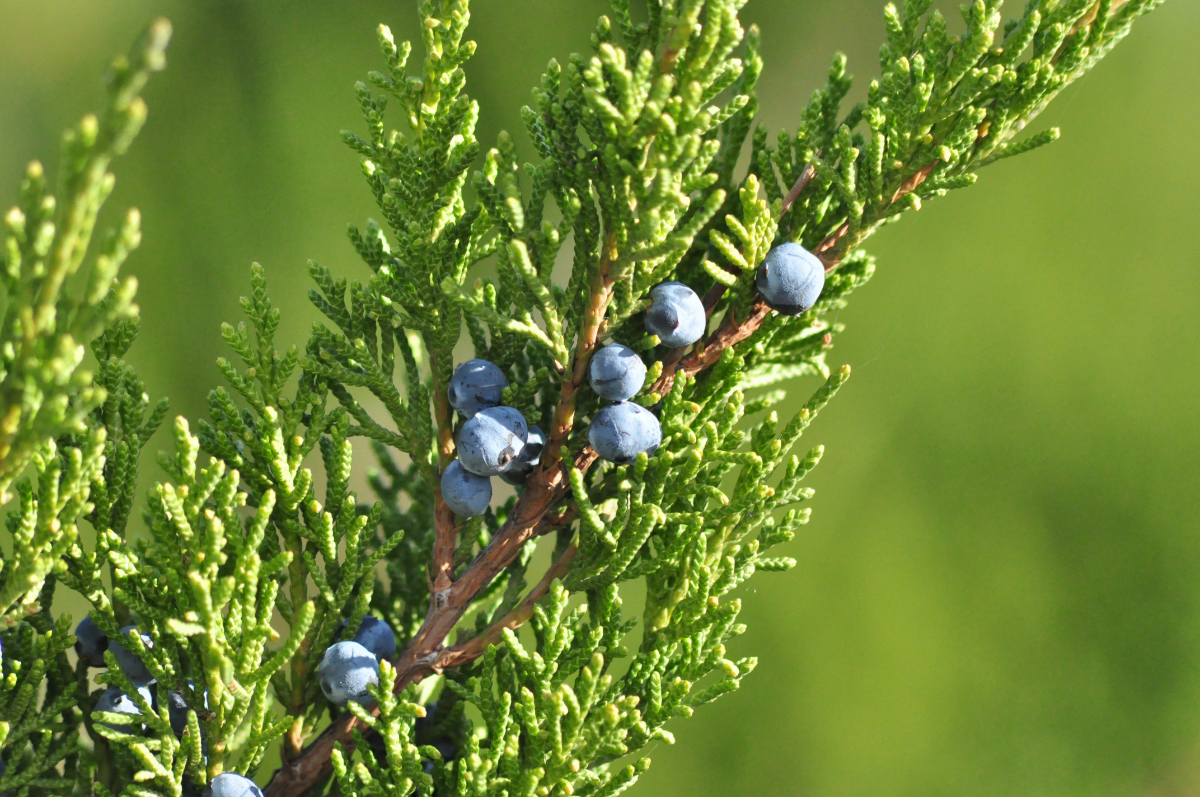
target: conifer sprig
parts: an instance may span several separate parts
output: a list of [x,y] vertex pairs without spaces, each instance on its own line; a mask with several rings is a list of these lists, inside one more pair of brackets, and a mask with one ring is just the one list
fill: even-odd
[[[728,676],[694,694],[684,686],[682,696],[697,705],[737,687],[740,667],[721,658],[738,603],[721,599],[757,569],[786,571],[794,561],[764,554],[807,521],[810,492],[798,483],[820,459],[820,448],[789,458],[788,449],[849,373],[829,370],[824,357],[840,327],[828,318],[874,271],[874,261],[857,248],[876,228],[926,199],[974,182],[974,169],[1049,140],[1046,134],[1019,145],[1009,142],[1094,55],[1107,50],[1153,2],[1123,4],[1031,2],[996,46],[1000,2],[978,2],[963,11],[968,33],[953,39],[926,0],[888,8],[882,79],[871,84],[867,100],[843,115],[839,107],[850,86],[844,56],[835,58],[827,86],[815,94],[795,135],[782,134],[773,148],[761,126],[754,136],[749,174],[738,183],[732,174],[758,105],[752,90],[762,69],[756,31],[744,32],[737,20],[739,1],[652,2],[646,22],[635,23],[627,3],[616,2],[593,34],[593,56],[551,62],[522,121],[542,161],[519,168],[511,139],[503,133],[473,181],[478,198],[461,249],[495,256],[496,276],[464,289],[465,268],[439,278],[447,305],[461,310],[477,355],[496,362],[520,388],[504,394],[551,433],[541,463],[514,501],[452,533],[436,522],[428,615],[395,662],[398,691],[431,673],[461,671],[542,609],[539,601],[565,583],[610,613],[622,580],[647,579],[643,650],[665,674],[679,657],[712,648],[700,658]],[[599,403],[584,383],[591,354],[605,338],[629,344],[654,359],[640,403],[660,406],[665,438],[657,453],[629,467],[600,466],[580,432]],[[672,276],[708,289],[704,308],[716,319],[711,334],[690,351],[658,349],[633,323],[652,285]],[[821,255],[829,272],[820,303],[798,318],[779,316],[756,294],[753,275],[769,248],[784,240],[798,241]],[[827,385],[782,431],[773,412],[747,433],[737,427],[747,408],[743,392],[806,375],[823,375]],[[345,386],[368,386],[402,428],[400,406],[349,351],[374,345],[363,340],[324,348],[331,388],[357,418],[366,418]],[[348,714],[271,781],[271,796],[298,793],[319,780],[334,742],[349,743],[362,720]],[[425,308],[415,297],[381,294],[375,280],[357,301],[402,329]],[[548,532],[557,536],[555,564],[522,599],[527,547]],[[431,378],[443,467],[452,453],[453,419],[439,405],[444,382]],[[508,772],[531,794],[544,775],[537,753]],[[433,186],[411,159],[388,172],[401,185]],[[594,638],[591,650],[623,655],[619,622]],[[565,286],[549,278],[568,235],[575,251]],[[370,247],[355,242],[373,270],[390,246],[371,226]],[[381,105],[360,92],[369,128],[382,141]],[[369,180],[380,146],[346,136],[365,158]],[[442,647],[449,633],[473,611],[476,631],[461,630],[457,645]],[[407,449],[375,424],[359,423],[375,441]],[[421,230],[430,244],[445,233],[411,225],[402,232],[388,216],[397,239]],[[390,39],[383,40],[393,82],[375,81],[392,92],[398,83]],[[523,737],[536,738],[537,707],[530,707]],[[751,404],[759,412],[781,397],[774,392]],[[413,482],[386,459],[394,484]],[[452,3],[448,14],[465,21],[465,3]],[[426,30],[443,30],[447,23],[428,15]],[[528,655],[508,645],[504,655],[523,662]],[[554,201],[560,221],[547,220],[547,199]],[[423,339],[430,363],[437,358],[428,335]],[[606,791],[607,779],[579,786]]]
[[104,392],[82,365],[87,345],[115,320],[137,314],[132,301],[137,286],[133,278],[116,279],[125,257],[140,244],[140,215],[131,209],[120,228],[109,231],[87,269],[86,287],[76,294],[64,293],[66,280],[84,265],[98,212],[113,189],[115,179],[108,169],[112,159],[125,151],[146,120],[147,109],[139,94],[150,74],[165,67],[164,52],[172,30],[164,19],[151,24],[127,57],[114,60],[106,80],[107,104],[101,116],[88,115],[64,135],[58,199],[47,191],[44,168],[36,161],[30,163],[20,189],[21,203],[5,214],[6,240],[2,257],[4,288],[8,301],[0,341],[0,497],[6,497],[8,489],[45,441],[66,433],[80,431],[87,413],[104,401]]
[[[462,40],[469,18],[468,2],[421,0],[419,11],[426,53],[419,77],[405,73],[411,44],[396,45],[387,26],[380,26],[378,35],[389,73],[370,73],[371,83],[388,94],[374,98],[362,82],[355,87],[370,133],[370,141],[346,130],[342,138],[363,156],[362,169],[396,241],[393,247],[373,222],[364,234],[351,227],[351,240],[374,273],[368,285],[352,284],[347,306],[344,281],[335,281],[315,265],[313,273],[324,294],[313,293],[314,303],[341,331],[314,328],[317,349],[304,366],[331,379],[335,394],[357,422],[363,434],[406,453],[419,466],[427,488],[434,493],[436,531],[433,582],[440,591],[448,586],[456,536],[453,517],[440,496],[440,471],[454,455],[453,412],[446,397],[461,320],[459,305],[443,293],[443,283],[461,284],[472,264],[494,253],[501,239],[489,235],[489,219],[479,204],[468,210],[462,195],[469,171],[479,152],[474,132],[479,106],[462,92],[466,80],[463,65],[475,51],[475,42]],[[396,430],[389,430],[374,420],[347,389],[365,386],[385,407]],[[389,95],[401,105],[408,127],[408,135],[395,130],[385,136],[383,117]],[[407,396],[402,396],[393,381],[397,343],[405,365]],[[423,385],[409,331],[421,341],[431,383]]]
[[[736,590],[758,571],[788,571],[796,561],[775,551],[809,521],[812,490],[802,483],[824,450],[798,448],[801,436],[850,375],[826,363],[848,295],[871,278],[876,264],[859,247],[871,233],[931,198],[973,183],[978,168],[1054,140],[1057,130],[1019,137],[1046,104],[1099,60],[1157,0],[1034,0],[1002,26],[1000,0],[963,6],[965,33],[954,38],[930,0],[886,7],[881,72],[860,104],[841,110],[851,82],[840,54],[791,133],[755,128],[760,33],[737,19],[745,0],[648,0],[644,16],[621,0],[596,24],[590,55],[550,61],[521,120],[538,162],[521,164],[507,132],[482,157],[474,133],[480,109],[466,94],[468,0],[418,0],[424,60],[410,69],[411,46],[378,29],[386,70],[355,86],[367,133],[344,132],[384,218],[348,232],[370,274],[357,282],[310,262],[311,299],[323,316],[304,347],[275,348],[280,320],[260,265],[252,265],[245,323],[221,329],[237,361],[217,361],[227,386],[210,392],[208,420],[175,420],[173,450],[158,459],[167,476],[144,502],[146,536],[127,535],[142,449],[167,415],[123,359],[139,331],[132,282],[115,274],[139,240],[136,211],[87,259],[96,213],[113,186],[107,168],[146,118],[138,93],[150,72],[160,69],[169,26],[159,21],[109,76],[109,110],[67,134],[58,209],[35,163],[7,220],[5,326],[0,332],[0,493],[17,495],[6,520],[12,552],[0,565],[0,791],[30,797],[69,790],[80,797],[184,797],[226,772],[252,776],[276,740],[284,762],[266,787],[270,797],[338,792],[349,797],[617,796],[650,765],[641,753],[652,741],[674,742],[666,723],[736,690],[757,661],[729,650],[743,630]],[[446,393],[464,327],[475,352],[505,373],[504,403],[549,432],[539,463],[514,494],[471,519],[456,518],[440,492],[462,426]],[[603,404],[587,380],[594,352],[621,342],[643,359],[645,382],[623,395],[658,417],[662,443],[622,465],[600,459],[586,433]],[[826,273],[818,301],[796,317],[773,312],[754,279],[769,251],[791,241],[817,254]],[[325,651],[382,621],[395,633],[397,655],[378,661],[378,681],[345,706],[322,679]],[[691,347],[668,348],[641,323],[652,287],[678,279],[702,293],[706,332]],[[49,615],[60,582],[89,599],[93,650],[70,667],[71,620]],[[351,489],[354,436],[369,439],[379,467],[367,479],[378,500],[362,503]],[[824,380],[786,423],[773,408],[801,376]],[[622,610],[631,580],[644,583],[644,608],[635,618]],[[388,98],[404,117],[403,132],[385,128]],[[539,544],[553,549],[544,573],[529,572]],[[78,297],[63,286],[89,261]],[[92,374],[80,367],[89,342],[98,363]],[[80,538],[84,519],[96,532],[90,551]],[[92,690],[87,668],[104,664]],[[319,451],[325,490],[311,464]],[[737,167],[749,138],[750,168]]]
[[[107,102],[100,116],[88,115],[64,135],[57,196],[47,191],[45,170],[36,160],[27,167],[18,205],[5,214],[5,241],[1,259],[6,304],[0,347],[0,503],[18,499],[6,516],[8,554],[0,556],[0,669],[0,791],[21,796],[59,792],[91,782],[98,768],[78,743],[83,701],[66,652],[73,641],[69,616],[54,619],[50,611],[58,581],[73,585],[72,563],[79,554],[79,522],[105,514],[105,525],[128,514],[136,467],[130,465],[131,444],[135,455],[161,418],[114,434],[100,416],[114,419],[146,401],[140,385],[102,353],[117,338],[132,338],[136,330],[135,280],[117,278],[122,263],[140,241],[138,211],[130,210],[119,227],[107,232],[98,250],[88,257],[97,214],[114,187],[111,161],[126,150],[146,120],[146,106],[139,94],[151,73],[163,69],[171,27],[164,19],[151,23],[126,57],[115,59],[106,78]],[[94,376],[83,364],[86,345],[95,346],[99,363]]]
[[[42,609],[4,637],[3,677],[0,681],[0,755],[7,765],[0,777],[0,787],[9,793],[19,793],[26,789],[56,792],[71,788],[79,760],[77,741],[81,714],[76,708],[75,674],[67,660],[66,651],[72,643],[70,617],[65,615],[54,621],[48,610]],[[54,580],[51,576],[41,594],[42,601],[48,605],[54,590]]]

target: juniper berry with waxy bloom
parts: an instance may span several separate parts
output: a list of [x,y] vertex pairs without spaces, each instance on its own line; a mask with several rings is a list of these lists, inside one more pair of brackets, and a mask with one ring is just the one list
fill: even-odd
[[378,661],[374,654],[362,645],[353,641],[341,641],[327,649],[318,668],[318,676],[321,689],[329,701],[338,706],[343,706],[352,701],[365,705],[374,701],[367,691],[367,686],[378,683]]
[[[139,687],[146,686],[155,682],[155,678],[138,655],[117,640],[109,640],[109,648],[113,653],[121,670],[134,686]],[[136,626],[131,625],[121,628],[122,637],[127,638],[131,635],[138,632]],[[139,634],[144,645],[148,649],[153,649],[153,641],[148,634]]]
[[215,777],[210,785],[204,792],[204,797],[263,797],[263,793],[256,783],[245,776],[231,772],[223,772]]
[[683,283],[672,281],[659,284],[650,291],[651,304],[646,312],[644,324],[647,331],[658,336],[663,345],[674,348],[690,345],[702,337],[706,327],[706,316],[702,301],[692,289]]
[[661,444],[662,432],[659,420],[648,410],[632,402],[620,402],[605,407],[598,411],[592,420],[588,432],[589,443],[603,459],[619,464],[627,464],[635,460],[639,453],[653,454]]
[[593,356],[589,366],[589,375],[591,387],[602,398],[612,401],[623,401],[634,397],[641,389],[645,381],[647,370],[645,365],[635,351],[624,345],[613,343],[603,348]]
[[91,667],[105,668],[104,651],[108,649],[109,643],[108,637],[94,622],[91,617],[86,615],[75,630],[76,640],[74,648],[79,658],[84,661]]
[[391,627],[385,622],[376,617],[367,615],[361,621],[353,639],[367,649],[379,659],[392,659],[396,654],[397,647],[395,635]]
[[756,274],[756,284],[760,293],[771,308],[784,315],[795,316],[808,311],[817,301],[824,286],[825,275],[823,263],[813,254],[797,243],[789,242],[773,248],[767,255]]
[[[133,699],[117,687],[111,686],[104,691],[97,700],[93,710],[97,712],[103,712],[135,716],[140,716],[141,713]],[[140,723],[121,724],[114,722],[109,723],[101,722],[100,725],[124,733],[131,733],[140,728]],[[148,687],[140,687],[138,691],[148,704],[151,700],[151,695]]]
[[473,359],[459,365],[455,370],[447,389],[447,395],[451,405],[465,418],[469,419],[481,410],[501,405],[503,389],[508,385],[507,379],[499,367],[488,361],[480,359]]
[[451,462],[443,473],[441,479],[442,498],[454,513],[463,517],[473,517],[483,514],[489,506],[492,496],[492,487],[490,478],[472,473],[462,466],[461,462],[456,459]]
[[494,476],[508,469],[518,458],[527,438],[528,428],[525,419],[518,410],[510,407],[494,407],[479,412],[463,425],[458,441],[459,459],[465,469],[479,476]]

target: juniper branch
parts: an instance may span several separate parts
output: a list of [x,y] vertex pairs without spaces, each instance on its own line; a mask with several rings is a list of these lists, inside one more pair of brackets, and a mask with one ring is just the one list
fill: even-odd
[[[299,797],[333,776],[344,797],[487,793],[615,795],[633,784],[650,760],[617,765],[655,740],[674,741],[664,723],[736,690],[756,660],[731,658],[726,645],[744,630],[732,591],[758,571],[787,571],[796,561],[768,553],[808,522],[813,491],[803,484],[823,450],[791,451],[851,372],[825,364],[847,295],[871,278],[875,262],[859,248],[874,231],[931,198],[974,183],[977,168],[1052,141],[1058,133],[1018,136],[1063,88],[1097,62],[1157,0],[1032,2],[1000,32],[1000,0],[978,0],[962,9],[966,32],[954,39],[928,0],[888,7],[880,75],[861,104],[841,110],[851,83],[840,55],[792,134],[754,130],[760,32],[738,22],[741,0],[650,0],[642,23],[622,0],[596,25],[591,55],[550,62],[522,120],[539,162],[520,165],[512,137],[502,132],[475,175],[477,106],[463,92],[470,55],[466,0],[420,0],[424,61],[409,75],[410,46],[378,30],[387,69],[355,87],[367,134],[346,133],[385,221],[349,233],[371,276],[353,283],[311,263],[312,301],[325,317],[303,349],[274,350],[280,315],[269,300],[264,269],[252,266],[246,323],[221,332],[244,366],[218,361],[229,388],[214,390],[197,436],[182,418],[146,509],[148,539],[124,539],[142,448],[166,415],[122,358],[138,331],[131,282],[114,282],[117,267],[138,242],[136,213],[105,241],[80,297],[62,288],[85,260],[96,211],[112,186],[107,167],[145,118],[137,92],[160,63],[167,30],[161,22],[112,74],[108,115],[81,125],[67,144],[63,209],[57,216],[34,167],[8,220],[6,347],[1,393],[0,493],[14,484],[20,499],[7,520],[13,553],[0,569],[0,638],[21,664],[3,659],[0,789],[174,797],[227,771],[252,775],[277,738],[285,761],[268,786],[270,797]],[[544,455],[516,496],[460,524],[440,494],[440,474],[455,457],[457,422],[446,391],[463,325],[475,349],[507,374],[503,399],[551,431]],[[602,403],[586,379],[593,354],[608,341],[624,343],[651,361],[636,401],[658,413],[662,445],[624,464],[600,460],[585,436]],[[91,620],[187,711],[182,733],[159,698],[143,696],[110,649],[99,681],[125,692],[130,713],[96,711],[85,664],[66,666],[69,620],[47,614],[57,582],[81,592],[92,604]],[[402,652],[380,664],[373,709],[327,701],[317,669],[327,648],[354,636],[369,611],[390,622]],[[821,257],[827,272],[819,302],[796,317],[775,314],[756,290],[755,274],[769,250],[795,241]],[[705,333],[692,348],[666,349],[639,324],[653,285],[673,278],[704,290]],[[351,489],[352,436],[370,437],[381,469],[369,479],[379,501],[360,504]],[[818,374],[824,381],[786,424],[771,409],[785,392],[745,393]],[[537,539],[554,533],[555,561],[531,588],[525,580]],[[647,587],[641,618],[624,615],[621,585],[637,578]],[[407,132],[384,130],[387,97],[399,103]],[[574,254],[565,285],[551,278],[568,238]],[[427,711],[418,681],[440,674],[441,693]],[[306,458],[319,449],[326,483],[323,503]],[[79,367],[87,340],[99,360],[94,378]],[[430,727],[452,738],[457,757],[429,742]],[[78,543],[80,518],[97,530],[92,551]],[[467,272],[486,259],[495,269],[466,287]],[[739,152],[751,137],[750,169],[737,179]],[[464,704],[477,707],[486,733],[473,732]],[[636,622],[644,627],[635,652],[624,641]],[[75,744],[81,718],[95,753]]]
[[[783,135],[777,152],[756,132],[750,174],[740,191],[740,205],[718,188],[702,210],[680,211],[668,188],[634,198],[619,185],[684,128],[691,96],[676,95],[675,73],[725,87],[748,74],[743,93],[702,119],[696,153],[711,158],[748,131],[755,71],[721,60],[742,37],[733,9],[717,4],[690,3],[668,27],[652,2],[650,22],[634,26],[623,3],[613,5],[628,51],[612,45],[613,25],[602,19],[595,38],[596,58],[573,60],[565,71],[552,61],[526,123],[545,164],[536,168],[531,200],[522,202],[509,142],[504,136],[477,180],[482,204],[471,240],[507,240],[489,251],[531,254],[516,265],[501,258],[498,284],[478,282],[472,295],[459,292],[460,277],[442,277],[443,293],[466,312],[474,343],[507,367],[517,367],[513,347],[550,352],[558,384],[556,402],[547,408],[551,432],[547,455],[472,562],[445,580],[455,541],[439,529],[434,572],[440,573],[424,622],[396,660],[396,689],[468,660],[533,610],[546,582],[467,643],[443,649],[444,639],[547,524],[571,492],[569,471],[582,478],[597,457],[587,444],[577,444],[577,419],[595,406],[582,387],[591,354],[605,335],[628,335],[623,324],[642,306],[642,292],[673,269],[714,279],[704,307],[721,322],[693,351],[666,350],[644,400],[663,400],[664,431],[671,431],[671,445],[630,472],[654,491],[651,503],[641,504],[604,470],[584,490],[617,491],[615,548],[593,547],[580,529],[580,557],[570,548],[568,582],[589,590],[608,589],[624,578],[653,575],[674,563],[700,530],[693,513],[663,511],[668,471],[682,467],[691,476],[670,480],[671,490],[720,502],[711,522],[722,547],[742,538],[739,521],[751,507],[778,506],[807,498],[793,483],[807,471],[799,459],[791,460],[779,495],[758,482],[783,460],[735,450],[745,437],[732,426],[745,410],[737,384],[768,384],[798,372],[826,374],[830,383],[773,444],[785,450],[849,372],[830,373],[821,358],[839,328],[821,319],[869,276],[874,264],[856,250],[876,228],[927,198],[974,182],[973,170],[1021,146],[1007,144],[1063,86],[1079,75],[1089,47],[1108,47],[1151,2],[1115,8],[1076,4],[1041,18],[1034,3],[1005,35],[1015,37],[1009,50],[991,49],[999,18],[996,5],[979,2],[964,10],[969,34],[951,42],[939,14],[920,1],[887,13],[895,22],[882,56],[884,78],[871,86],[868,100],[839,119],[838,108],[849,87],[844,58],[835,59],[827,87],[817,92],[795,137]],[[824,260],[831,280],[820,305],[798,320],[778,319],[752,287],[753,269],[777,238],[801,241]],[[556,236],[529,231],[548,194],[574,222],[576,261],[570,283],[557,300],[570,302],[565,314],[545,313],[545,329],[520,310],[529,300],[551,309],[534,254]],[[270,795],[297,794],[324,776],[324,760],[336,740],[349,741],[357,718],[339,720],[314,745],[274,776]],[[746,577],[757,561],[763,569],[786,569],[788,560],[761,558],[755,547],[728,559],[708,558],[713,571],[697,592],[715,599]],[[647,654],[693,596],[657,591],[647,610]],[[737,686],[737,674],[691,699],[696,706]],[[742,470],[731,497],[712,482],[732,466]],[[564,320],[575,346],[567,363],[558,341]],[[700,159],[697,187],[713,186],[727,171],[706,175]],[[792,533],[785,528],[764,537],[764,545]],[[789,510],[787,524],[801,523],[808,515]],[[647,222],[658,201],[664,224]],[[716,119],[723,126],[715,138],[704,139]],[[1017,57],[1033,43],[1033,57],[1018,64]],[[758,451],[775,437],[764,431]],[[666,418],[693,418],[671,427]],[[518,340],[499,341],[520,328]],[[588,132],[582,146],[573,131]],[[643,144],[653,130],[660,141]],[[727,262],[711,262],[714,250]]]
[[81,367],[86,345],[114,321],[137,314],[132,301],[137,285],[131,277],[119,282],[116,274],[129,252],[140,243],[139,212],[130,210],[121,228],[109,232],[100,252],[87,269],[87,287],[77,295],[64,293],[65,282],[81,268],[88,252],[97,215],[113,188],[115,179],[107,167],[126,150],[146,120],[147,108],[139,93],[151,73],[165,68],[164,52],[172,31],[168,22],[159,19],[149,26],[127,57],[114,60],[107,77],[107,104],[100,117],[89,115],[64,135],[60,204],[46,190],[43,166],[31,161],[21,188],[21,204],[5,214],[7,236],[3,257],[4,287],[8,302],[2,330],[0,398],[0,496],[7,502],[8,488],[46,441],[63,434],[80,431],[85,415],[104,401],[104,392]]

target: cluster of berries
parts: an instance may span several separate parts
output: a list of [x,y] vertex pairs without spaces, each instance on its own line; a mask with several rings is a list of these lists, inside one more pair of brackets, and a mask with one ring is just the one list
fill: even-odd
[[[324,695],[334,705],[341,707],[352,701],[362,704],[374,702],[367,690],[368,685],[378,684],[380,660],[393,658],[396,654],[396,639],[393,631],[387,623],[372,616],[365,616],[360,623],[353,639],[337,642],[327,649],[318,667],[318,680]],[[344,621],[337,632],[339,636],[345,625]]]
[[491,502],[492,494],[491,476],[499,476],[509,484],[518,485],[525,482],[540,460],[546,439],[540,427],[528,425],[523,415],[512,407],[501,406],[503,392],[509,382],[496,364],[480,359],[474,359],[458,365],[446,390],[450,405],[466,420],[460,431],[457,445],[458,459],[451,462],[442,475],[441,486],[443,500],[458,516],[471,517],[483,514]]
[[[112,652],[121,670],[143,699],[157,711],[163,697],[160,690],[151,688],[157,681],[137,654],[119,641],[111,639],[86,615],[75,630],[76,640],[74,648],[81,662],[90,667],[101,668],[106,666],[104,655],[106,650]],[[251,779],[232,773],[226,773],[218,776],[204,793],[204,797],[262,797],[262,793]],[[140,717],[141,713],[135,701],[118,687],[109,686],[97,700],[92,711]],[[170,726],[176,737],[182,737],[186,729],[189,707],[183,695],[171,690],[166,690],[165,696]],[[145,648],[153,648],[153,641],[148,635],[139,633],[134,625],[121,628],[121,636],[127,639],[138,633]],[[131,732],[131,726],[112,722],[98,724],[125,733]],[[185,776],[184,797],[195,797],[196,790]]]
[[[342,706],[351,701],[367,704],[371,699],[365,687],[378,683],[379,660],[396,656],[396,638],[388,623],[372,616],[362,618],[353,640],[337,642],[328,648],[318,668],[318,677],[323,693],[335,705]],[[143,661],[125,645],[108,637],[88,616],[77,625],[75,649],[79,659],[91,667],[105,667],[105,650],[112,652],[121,670],[142,697],[156,709],[157,690],[149,688],[157,682]],[[252,780],[233,773],[224,773],[216,777],[205,792],[204,797],[262,797],[262,793]],[[97,700],[94,710],[135,716],[141,715],[135,701],[117,687],[109,687]],[[183,696],[168,689],[166,696],[170,725],[176,736],[181,738],[186,728],[189,708]],[[120,629],[125,638],[139,632],[133,625]],[[144,647],[153,648],[153,641],[148,635],[140,634]],[[128,728],[108,722],[107,727],[128,732]]]
[[[620,464],[632,462],[642,451],[652,455],[661,443],[661,427],[655,415],[638,405],[628,401],[640,391],[646,376],[646,367],[634,351],[619,344],[610,344],[592,358],[589,373],[592,389],[602,398],[614,402],[598,411],[588,430],[589,443],[602,458]],[[798,244],[789,242],[774,248],[767,255],[756,276],[757,289],[771,308],[783,314],[795,316],[808,311],[817,301],[824,287],[824,266],[816,256]],[[688,285],[675,281],[659,284],[650,291],[651,302],[644,319],[646,331],[659,337],[660,344],[673,348],[688,346],[700,340],[707,326],[706,312],[700,297]]]
[[[630,401],[643,387],[648,370],[636,352],[624,345],[612,343],[594,355],[589,366],[589,381],[597,396],[613,403],[602,408],[594,415],[588,430],[588,442],[601,458],[619,464],[632,463],[640,453],[653,454],[662,442],[661,425],[654,413]],[[702,337],[706,327],[706,314],[700,297],[686,284],[671,281],[657,285],[650,292],[651,304],[646,312],[644,323],[647,331],[657,336],[661,344],[674,348],[690,345]]]
[[601,458],[620,464],[630,463],[641,453],[653,454],[661,444],[662,434],[660,423],[653,413],[639,405],[628,400],[640,391],[645,379],[646,367],[633,349],[614,343],[605,347],[594,355],[589,368],[590,384],[600,397],[614,402],[597,411],[588,428],[589,443]]
[[[501,405],[503,391],[509,384],[501,369],[490,361],[475,359],[459,365],[447,390],[450,403],[466,420],[458,440],[459,457],[443,472],[441,488],[444,501],[459,516],[474,517],[485,512],[492,499],[491,476],[499,476],[510,484],[523,484],[539,461],[547,438],[538,426],[529,427],[519,411]],[[596,395],[612,403],[597,411],[588,429],[588,442],[602,459],[627,465],[641,453],[653,454],[662,442],[661,426],[654,413],[630,401],[643,387],[648,369],[635,351],[615,342],[596,352],[589,365],[589,381]],[[788,242],[772,249],[757,272],[756,283],[760,294],[773,309],[787,315],[800,315],[814,306],[824,286],[824,266],[818,258],[798,244]],[[706,309],[697,293],[684,283],[672,281],[659,284],[650,291],[651,302],[644,319],[646,331],[658,337],[661,344],[676,349],[701,340],[707,327]]]
[[[157,695],[149,688],[157,681],[142,661],[136,654],[120,642],[111,639],[86,615],[76,628],[75,652],[90,667],[105,668],[104,651],[111,650],[121,670],[145,700],[157,709],[155,701]],[[94,711],[133,715],[140,714],[134,700],[116,686],[110,686],[99,696]],[[166,696],[170,725],[176,735],[181,737],[186,727],[188,707],[183,696],[176,692],[168,690]],[[130,625],[121,629],[122,635],[127,638],[138,632],[135,626]],[[139,634],[146,649],[154,647],[152,639],[147,634]],[[128,730],[108,722],[105,726],[124,731]]]

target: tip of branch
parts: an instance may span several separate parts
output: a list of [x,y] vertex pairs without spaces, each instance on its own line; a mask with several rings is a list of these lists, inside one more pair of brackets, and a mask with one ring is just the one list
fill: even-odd
[[165,52],[173,32],[172,23],[166,17],[159,17],[151,22],[146,31],[140,48],[145,68],[150,71],[162,71],[166,66]]

